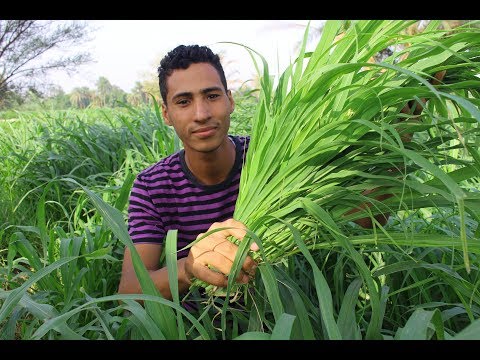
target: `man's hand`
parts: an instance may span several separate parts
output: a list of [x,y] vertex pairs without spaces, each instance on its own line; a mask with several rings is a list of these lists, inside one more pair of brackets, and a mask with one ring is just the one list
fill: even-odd
[[[217,231],[204,238],[192,246],[185,262],[185,273],[189,279],[196,278],[204,281],[210,284],[221,287],[226,287],[228,282],[228,278],[238,247],[227,239],[230,235],[242,241],[246,233],[246,226],[242,223],[233,219],[229,219],[225,221],[213,223],[207,231],[225,227],[225,229]],[[247,283],[254,274],[257,264],[250,256],[247,256],[236,280],[241,283]],[[253,243],[249,249],[256,251],[259,249],[257,244]],[[197,236],[197,239],[205,234],[202,233]],[[215,268],[217,271],[210,269],[209,266]]]

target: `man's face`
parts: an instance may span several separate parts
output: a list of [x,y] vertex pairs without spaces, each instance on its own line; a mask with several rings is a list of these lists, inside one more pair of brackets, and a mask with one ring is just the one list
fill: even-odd
[[167,80],[167,97],[166,106],[162,103],[162,113],[167,125],[173,126],[177,134],[182,141],[186,151],[211,152],[217,149],[225,139],[230,125],[230,115],[234,109],[234,102],[230,90],[226,93],[216,69],[208,63],[191,64],[187,69],[176,69]]

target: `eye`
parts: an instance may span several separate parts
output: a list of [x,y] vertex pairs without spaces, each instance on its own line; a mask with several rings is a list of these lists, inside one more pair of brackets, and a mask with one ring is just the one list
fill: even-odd
[[181,99],[177,101],[176,100],[176,104],[182,106],[184,106],[188,104],[188,100],[186,99]]
[[208,99],[212,99],[212,100],[217,98],[221,96],[220,95],[215,93],[212,93],[208,95]]

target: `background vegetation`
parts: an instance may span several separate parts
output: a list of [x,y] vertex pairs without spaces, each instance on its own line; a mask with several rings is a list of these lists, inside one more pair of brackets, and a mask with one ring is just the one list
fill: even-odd
[[[5,339],[464,339],[480,339],[479,250],[479,194],[480,165],[478,127],[480,120],[478,106],[480,37],[476,26],[464,24],[453,32],[433,22],[417,35],[404,31],[417,22],[369,21],[327,23],[315,51],[305,53],[305,43],[299,47],[299,57],[275,85],[265,64],[259,63],[260,88],[242,88],[234,93],[237,105],[232,117],[231,133],[253,136],[241,186],[236,216],[246,221],[251,231],[234,264],[235,270],[253,240],[261,245],[259,269],[251,284],[238,288],[229,283],[226,296],[200,296],[201,289],[194,286],[184,299],[196,302],[199,309],[189,312],[183,307],[174,281],[170,281],[174,300],[162,299],[133,250],[135,267],[142,285],[143,295],[116,295],[124,247],[133,246],[126,230],[125,211],[135,173],[182,147],[171,128],[165,126],[154,95],[145,103],[115,102],[116,107],[109,107],[109,91],[85,108],[15,110],[15,118],[0,121],[0,172],[0,338]],[[169,276],[175,279],[175,232],[168,232],[162,265],[169,266]],[[413,113],[400,114],[405,103],[421,103],[423,98],[429,99],[420,119]],[[430,86],[429,76],[446,69],[448,74],[438,87]],[[353,220],[367,216],[374,222],[373,230],[360,227]],[[345,217],[346,211],[365,202],[371,206]],[[390,214],[387,224],[375,222],[376,214]],[[374,196],[384,193],[396,194],[382,203]],[[369,60],[379,52],[391,47],[376,63]],[[410,142],[400,141],[405,132],[415,132]],[[409,48],[392,46],[409,42]]]

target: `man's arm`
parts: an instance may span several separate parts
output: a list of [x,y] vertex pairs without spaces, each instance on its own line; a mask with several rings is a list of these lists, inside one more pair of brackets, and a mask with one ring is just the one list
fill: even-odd
[[[180,295],[186,293],[191,283],[191,279],[195,278],[220,287],[226,287],[230,270],[239,247],[227,239],[230,235],[242,241],[246,233],[246,228],[244,224],[232,218],[222,222],[217,222],[211,225],[208,231],[220,228],[226,228],[205,237],[190,248],[188,256],[177,261],[178,285]],[[153,281],[164,298],[172,299],[168,277],[167,267],[159,268],[159,260],[163,246],[159,244],[136,244],[135,247]],[[142,293],[140,284],[135,273],[130,250],[126,247],[122,268],[122,272],[118,292],[124,294],[138,294]],[[237,282],[246,283],[255,272],[256,264],[251,257],[247,256],[242,266],[242,270],[237,277]],[[250,248],[254,251],[258,250],[258,246],[254,242]],[[197,238],[201,237],[205,234],[199,234]],[[214,267],[216,271],[209,268]]]
[[[169,285],[167,267],[160,268],[159,261],[162,250],[162,244],[136,244],[135,247],[151,278],[163,297],[171,300],[172,296]],[[130,250],[125,248],[121,277],[118,292],[122,294],[138,294],[142,293],[141,287],[134,269]],[[184,265],[186,258],[177,260],[178,286],[180,294],[186,293],[191,283],[185,272]]]

